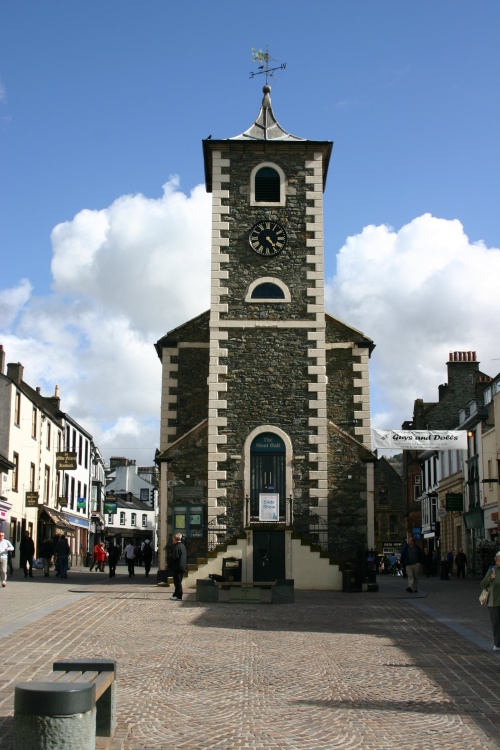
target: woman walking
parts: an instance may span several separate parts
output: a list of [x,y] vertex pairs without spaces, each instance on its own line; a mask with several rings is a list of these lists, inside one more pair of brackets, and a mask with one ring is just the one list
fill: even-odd
[[500,651],[500,550],[495,555],[495,565],[490,567],[480,584],[483,589],[489,589],[488,605],[487,604],[491,620],[494,644],[493,651]]

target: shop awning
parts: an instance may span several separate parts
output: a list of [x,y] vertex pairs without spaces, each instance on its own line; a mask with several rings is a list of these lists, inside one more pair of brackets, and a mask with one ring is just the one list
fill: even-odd
[[63,531],[66,535],[70,536],[74,536],[74,527],[69,523],[61,512],[54,509],[43,506],[41,510],[40,517],[42,518],[44,515],[48,518],[49,522],[53,523],[58,530]]

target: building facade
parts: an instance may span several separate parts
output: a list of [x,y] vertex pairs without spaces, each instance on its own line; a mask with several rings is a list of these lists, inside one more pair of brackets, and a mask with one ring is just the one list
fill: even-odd
[[[16,548],[25,531],[29,532],[35,543],[36,554],[44,538],[65,534],[70,542],[73,563],[81,562],[86,554],[89,540],[89,505],[91,482],[92,437],[69,415],[61,411],[58,386],[53,396],[43,396],[39,388],[32,388],[24,379],[24,367],[19,363],[9,363],[5,369],[5,353],[0,346],[0,452],[13,467],[1,476],[2,514],[1,523],[6,535]],[[70,453],[70,467],[61,462]],[[14,559],[19,563],[19,555]]]
[[[261,109],[255,122],[238,137],[203,142],[207,190],[212,194],[211,309],[165,335],[155,346],[163,367],[161,441],[157,462],[161,468],[159,534],[160,569],[166,567],[167,535],[178,530],[186,536],[190,558],[204,556],[231,539],[239,538],[245,580],[292,578],[300,586],[300,571],[294,563],[294,539],[319,547],[333,562],[363,555],[366,545],[373,547],[374,456],[370,450],[369,358],[374,345],[367,336],[324,312],[324,273],[323,196],[333,143],[293,137],[278,124],[271,105],[269,86],[265,86]],[[323,586],[332,589],[334,577]]]

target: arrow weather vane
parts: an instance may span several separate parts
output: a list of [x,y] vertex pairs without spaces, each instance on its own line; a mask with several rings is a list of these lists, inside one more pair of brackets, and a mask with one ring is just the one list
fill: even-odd
[[252,55],[251,60],[258,63],[258,71],[254,72],[250,72],[250,79],[257,75],[264,74],[266,77],[266,86],[269,78],[276,78],[273,73],[278,70],[284,70],[286,67],[286,63],[283,63],[271,68],[269,66],[269,62],[279,62],[273,58],[269,54],[267,46],[265,51],[252,48]]

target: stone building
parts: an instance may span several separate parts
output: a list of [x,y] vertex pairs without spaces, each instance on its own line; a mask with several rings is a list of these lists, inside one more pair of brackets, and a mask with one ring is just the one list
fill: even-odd
[[405,536],[405,518],[403,496],[403,480],[401,475],[386,458],[382,457],[377,462],[375,466],[374,493],[374,511],[375,521],[374,525],[375,549],[379,554],[388,555],[399,553],[404,542]]
[[[454,516],[450,516],[444,524],[439,515],[439,508],[445,506],[444,499],[446,492],[457,493],[462,491],[462,458],[454,452],[430,450],[425,451],[403,450],[403,473],[407,530],[421,532],[425,545],[433,552],[441,548],[443,552],[465,545],[462,533],[456,530],[451,533]],[[438,387],[438,401],[428,403],[419,398],[414,401],[413,420],[403,423],[403,429],[430,430],[464,429],[458,422],[459,413],[469,402],[483,399],[481,394],[492,378],[479,370],[476,352],[451,352],[447,365],[448,382]],[[441,481],[445,476],[447,480],[442,482],[443,502],[439,499],[438,489]],[[450,525],[450,534],[445,533],[444,525]],[[442,536],[445,543],[444,547],[439,543]]]
[[290,578],[301,588],[341,588],[340,564],[363,556],[366,546],[373,547],[373,490],[375,458],[370,449],[369,357],[375,345],[366,335],[324,312],[323,196],[333,143],[300,138],[285,131],[274,117],[269,88],[266,84],[261,109],[255,122],[243,134],[223,140],[208,139],[203,142],[206,188],[212,195],[211,308],[162,337],[155,346],[163,367],[162,390],[161,444],[157,459],[160,469],[159,566],[164,571],[167,536],[178,530],[185,535],[191,561],[212,560],[198,575],[221,571],[220,556],[231,554],[241,559],[243,579],[259,581]]

